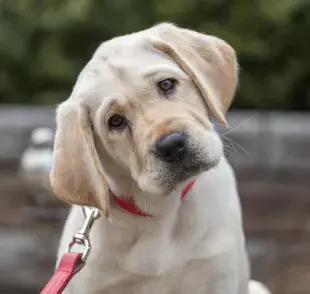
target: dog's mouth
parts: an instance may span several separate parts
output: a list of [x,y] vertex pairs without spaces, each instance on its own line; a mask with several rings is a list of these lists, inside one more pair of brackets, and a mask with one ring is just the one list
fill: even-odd
[[175,190],[178,185],[185,183],[190,180],[196,177],[203,172],[207,170],[213,168],[207,164],[191,164],[191,165],[175,167],[175,168],[169,170],[162,178],[162,185],[165,186],[168,192]]
[[196,165],[192,165],[192,166],[183,167],[177,176],[177,180],[178,182],[182,182],[187,180],[192,177],[199,174],[200,171],[202,171],[202,168],[200,166]]
[[192,180],[196,179],[200,174],[209,170],[210,170],[216,166],[218,162],[212,162],[208,160],[203,161],[199,160],[198,162],[197,160],[190,163],[184,164],[178,164],[174,165],[168,164],[163,164],[159,167],[158,167],[146,177],[142,177],[139,183],[140,189],[147,191],[152,194],[161,195],[169,195],[180,187]]

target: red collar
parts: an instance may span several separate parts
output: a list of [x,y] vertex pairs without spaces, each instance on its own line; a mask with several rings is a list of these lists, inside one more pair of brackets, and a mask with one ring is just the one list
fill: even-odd
[[[118,198],[115,194],[111,193],[115,200],[118,205],[123,209],[135,215],[146,216],[153,216],[146,211],[144,211],[137,206],[133,198],[126,199],[119,197]],[[184,189],[181,194],[181,199],[183,199],[191,189],[196,181],[193,180],[189,182]]]

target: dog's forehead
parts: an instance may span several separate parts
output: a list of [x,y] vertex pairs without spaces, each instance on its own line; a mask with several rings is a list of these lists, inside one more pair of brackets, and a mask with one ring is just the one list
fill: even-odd
[[87,100],[90,102],[95,99],[114,96],[115,97],[125,96],[129,97],[136,92],[140,90],[144,91],[144,86],[147,86],[147,73],[152,71],[155,73],[166,67],[181,73],[183,72],[174,61],[168,56],[152,47],[145,38],[138,38],[130,36],[126,36],[117,38],[102,44],[82,72],[76,84],[76,88],[83,90],[84,94],[78,96],[88,96]]
[[145,30],[130,34],[115,37],[102,43],[96,50],[94,54],[94,57],[105,59],[115,56],[119,56],[121,54],[127,54],[125,53],[131,54],[134,52],[138,53],[138,52],[144,50],[142,49],[150,48],[151,39],[157,37],[157,30],[154,28],[150,28],[152,29]]
[[100,60],[101,62],[100,70],[104,72],[109,72],[112,74],[120,74],[120,72],[129,72],[131,77],[132,76],[138,75],[148,67],[161,63],[173,63],[169,56],[155,48],[151,43],[151,39],[147,37],[141,31],[140,33],[118,37],[103,43],[97,50],[94,55],[94,60]]

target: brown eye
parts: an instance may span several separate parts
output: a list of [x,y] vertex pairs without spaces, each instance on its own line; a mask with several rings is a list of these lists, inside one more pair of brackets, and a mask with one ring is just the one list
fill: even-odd
[[119,130],[125,128],[127,124],[126,118],[120,115],[112,115],[108,120],[108,127],[112,130]]
[[173,90],[175,87],[177,81],[176,80],[172,78],[168,78],[158,82],[158,86],[162,92],[163,91],[165,93]]

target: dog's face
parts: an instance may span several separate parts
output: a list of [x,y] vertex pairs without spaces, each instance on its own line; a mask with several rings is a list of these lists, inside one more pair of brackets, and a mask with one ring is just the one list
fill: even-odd
[[211,123],[208,114],[208,108],[222,123],[226,124],[225,113],[232,100],[237,82],[237,64],[233,49],[223,41],[217,38],[182,29],[170,24],[161,24],[150,29],[134,34],[117,38],[102,44],[80,75],[70,98],[59,107],[57,113],[57,131],[55,143],[54,162],[51,174],[51,183],[56,193],[70,202],[97,206],[107,213],[107,176],[116,181],[128,183],[149,194],[160,195],[169,194],[175,187],[201,172],[216,166],[222,155],[222,144]]
[[122,171],[115,171],[123,174],[127,171],[141,190],[156,194],[167,194],[179,183],[198,173],[216,165],[222,154],[221,142],[213,130],[207,115],[206,107],[203,102],[198,91],[190,77],[173,61],[166,55],[156,55],[148,49],[143,48],[136,56],[129,54],[127,50],[102,62],[99,73],[95,78],[99,80],[94,89],[97,93],[99,101],[98,105],[94,106],[94,115],[92,119],[96,130],[101,142],[113,165],[117,166]]

